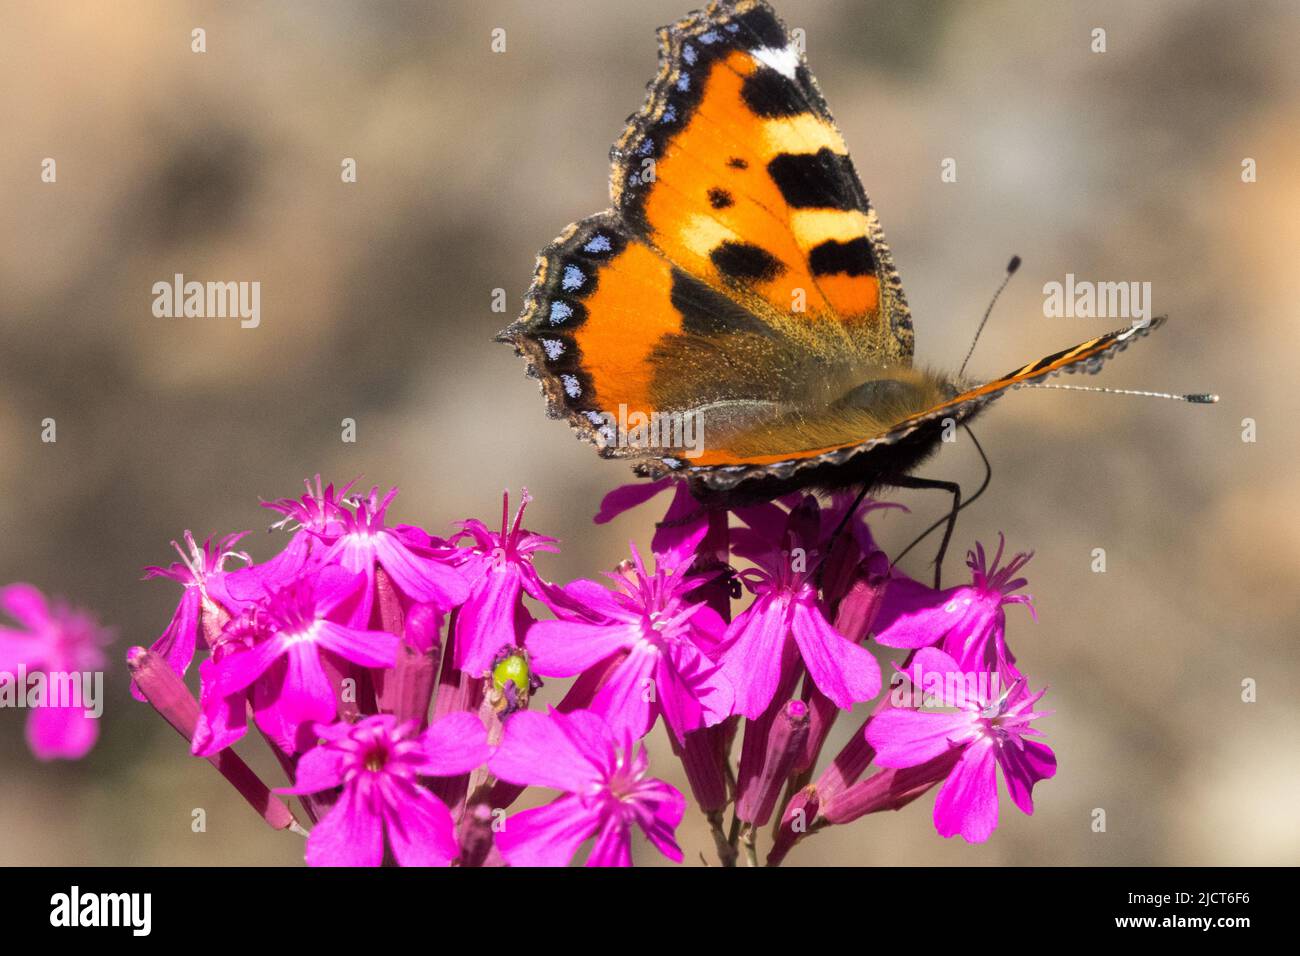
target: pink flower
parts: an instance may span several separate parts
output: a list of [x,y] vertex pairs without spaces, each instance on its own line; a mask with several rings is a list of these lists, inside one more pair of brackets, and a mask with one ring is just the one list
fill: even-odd
[[404,866],[446,866],[459,855],[454,824],[449,808],[426,788],[419,778],[460,775],[481,766],[490,755],[485,729],[477,717],[463,712],[448,715],[420,735],[415,721],[399,722],[391,715],[370,716],[353,725],[342,723],[315,729],[325,742],[304,754],[297,764],[295,786],[277,791],[286,794],[311,794],[342,787],[338,800],[309,834],[305,859],[310,866],[379,866],[384,860],[385,843],[398,863]]
[[655,497],[670,486],[674,486],[674,497],[662,521],[658,523],[651,545],[652,551],[659,554],[671,553],[682,554],[692,552],[707,531],[708,523],[707,511],[691,494],[688,483],[671,478],[666,478],[651,482],[636,482],[616,488],[604,496],[593,522],[603,524]]
[[31,584],[17,583],[0,588],[0,609],[20,626],[16,629],[0,625],[0,669],[15,694],[28,694],[28,687],[18,682],[19,672],[45,675],[46,696],[41,705],[32,707],[26,727],[26,737],[33,754],[41,760],[82,758],[93,748],[98,736],[98,719],[87,714],[90,703],[83,700],[83,706],[61,706],[51,699],[53,675],[71,675],[82,686],[83,675],[102,670],[106,662],[102,649],[112,638],[111,632],[99,625],[91,615],[58,601],[50,602]]
[[1019,675],[1014,656],[1006,645],[1004,604],[1025,604],[1034,613],[1031,596],[1011,593],[1026,585],[1026,578],[1015,576],[1032,557],[1032,553],[1017,553],[1004,567],[998,568],[1004,552],[1004,539],[999,534],[999,547],[990,565],[981,544],[967,554],[967,564],[972,570],[973,584],[937,591],[910,579],[898,578],[890,582],[883,605],[876,620],[876,639],[881,645],[900,648],[917,648],[936,645],[956,661],[963,671],[992,670],[1012,680]]
[[1029,816],[1033,813],[1032,790],[1036,781],[1052,777],[1056,771],[1056,756],[1046,745],[1028,738],[1039,734],[1029,726],[1034,719],[1046,715],[1033,709],[1045,691],[1030,695],[1022,677],[1000,695],[980,685],[980,673],[965,671],[947,654],[931,647],[918,651],[906,673],[916,687],[933,692],[945,706],[957,708],[950,712],[927,712],[906,708],[891,708],[878,713],[866,724],[866,740],[876,751],[875,763],[887,768],[917,767],[958,748],[962,755],[936,795],[934,822],[939,834],[947,838],[959,833],[969,843],[985,842],[999,822],[996,768],[1000,767],[1013,803]]
[[500,779],[520,785],[534,785],[562,791],[566,794],[547,805],[510,816],[495,841],[502,855],[511,866],[563,866],[570,862],[583,842],[595,834],[596,839],[587,861],[588,866],[631,866],[631,830],[635,824],[665,856],[679,863],[683,857],[673,835],[684,814],[685,800],[681,793],[667,783],[647,776],[648,758],[644,745],[637,749],[631,735],[619,736],[603,719],[588,710],[562,714],[552,709],[546,714],[522,710],[506,720],[503,740],[489,761],[489,769]]
[[275,737],[293,739],[299,729],[312,722],[328,723],[335,719],[337,707],[336,693],[322,666],[321,654],[326,651],[366,668],[394,667],[400,639],[388,632],[363,630],[343,624],[363,582],[363,576],[330,565],[270,595],[260,605],[262,614],[241,627],[241,635],[252,636],[255,642],[245,651],[234,648],[211,668],[205,716],[212,723],[222,724],[222,715],[214,709],[223,706],[231,696],[254,684],[254,705],[260,726]]
[[468,586],[458,571],[449,564],[453,552],[418,528],[402,525],[390,528],[385,525],[385,512],[397,494],[395,487],[380,500],[377,487],[371,489],[368,497],[355,499],[354,509],[339,508],[339,534],[322,557],[322,563],[335,563],[351,573],[365,575],[366,586],[350,622],[355,626],[364,627],[369,624],[375,598],[375,567],[382,567],[402,595],[410,601],[432,603],[445,610],[463,603],[469,595]]
[[331,542],[345,531],[342,504],[353,482],[349,482],[336,492],[333,483],[322,486],[321,476],[316,474],[314,488],[311,480],[305,480],[306,494],[296,498],[284,498],[269,502],[261,502],[263,507],[279,512],[283,517],[271,525],[272,530],[286,529],[292,532],[290,540],[280,554],[268,562],[250,569],[232,573],[227,582],[229,590],[237,597],[242,597],[251,590],[253,599],[281,587],[300,574],[319,566]]
[[495,533],[478,519],[463,521],[461,535],[473,539],[473,546],[457,552],[460,569],[469,585],[469,596],[457,614],[454,642],[456,668],[476,677],[485,673],[503,648],[518,646],[532,619],[523,609],[520,597],[524,592],[537,601],[549,603],[548,587],[539,577],[531,561],[537,551],[559,552],[554,539],[530,532],[520,527],[524,512],[531,498],[525,489],[512,525],[509,521],[508,494],[503,495],[501,530]]
[[654,573],[650,573],[633,545],[633,559],[608,576],[619,589],[613,592],[592,581],[579,580],[562,589],[573,606],[585,608],[586,620],[556,605],[567,619],[537,622],[529,629],[526,640],[534,671],[542,676],[565,677],[574,675],[618,655],[625,655],[596,694],[589,708],[607,720],[616,735],[645,736],[660,714],[680,742],[687,732],[719,722],[731,713],[732,690],[708,654],[715,649],[724,628],[720,616],[703,603],[689,603],[684,596],[708,578],[687,575],[691,556],[658,555]]
[[752,604],[730,623],[721,653],[722,671],[736,690],[735,711],[756,720],[769,706],[783,680],[801,659],[816,687],[842,710],[879,694],[881,678],[878,664],[870,652],[841,635],[827,620],[820,606],[816,578],[820,523],[815,500],[810,498],[789,513],[783,537],[775,539],[753,527],[734,531],[735,552],[759,565],[737,575],[756,596]]
[[[223,584],[226,573],[223,569],[225,560],[230,557],[239,557],[251,564],[251,557],[232,548],[249,532],[243,532],[226,536],[214,543],[212,536],[197,545],[190,531],[184,533],[185,549],[175,541],[171,542],[181,559],[166,568],[151,566],[146,568],[145,579],[167,578],[182,584],[184,588],[181,600],[166,630],[151,646],[151,650],[163,657],[177,676],[184,676],[194,657],[199,632],[205,612],[215,620],[222,610],[233,613],[240,602],[225,591]],[[140,700],[145,699],[133,685],[132,692]]]

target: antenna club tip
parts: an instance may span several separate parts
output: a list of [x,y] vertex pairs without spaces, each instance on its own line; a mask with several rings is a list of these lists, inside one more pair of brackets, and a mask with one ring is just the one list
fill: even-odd
[[1022,262],[1020,255],[1013,255],[1007,267],[1007,274],[1010,275],[1014,274],[1019,268]]
[[1190,394],[1186,396],[1186,400],[1193,403],[1208,404],[1213,404],[1218,403],[1220,399],[1219,395],[1211,393],[1200,393],[1198,394]]

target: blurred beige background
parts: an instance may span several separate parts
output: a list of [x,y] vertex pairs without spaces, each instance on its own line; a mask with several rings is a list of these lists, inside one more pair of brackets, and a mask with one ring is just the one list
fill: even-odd
[[[396,517],[444,530],[454,518],[497,515],[500,490],[526,485],[536,497],[528,524],[563,539],[565,551],[539,565],[554,580],[593,575],[649,534],[649,509],[597,530],[589,521],[601,494],[629,477],[542,416],[542,400],[509,349],[488,341],[519,309],[537,250],[569,222],[607,205],[607,151],[655,70],[654,28],[685,14],[694,0],[417,3],[0,2],[0,582],[24,579],[88,605],[119,629],[101,745],[81,764],[38,765],[22,744],[23,713],[0,712],[0,864],[298,863],[302,841],[269,831],[151,710],[128,699],[121,653],[161,632],[179,593],[169,582],[139,582],[141,566],[170,560],[170,537],[251,528],[255,556],[272,554],[258,498],[292,494],[310,473],[401,485]],[[810,58],[890,238],[916,316],[918,360],[955,368],[1009,256],[1025,257],[970,366],[990,376],[1114,326],[1114,320],[1044,319],[1041,286],[1065,277],[1149,281],[1171,323],[1089,383],[1223,394],[1218,407],[1039,391],[1008,396],[977,427],[996,468],[991,491],[963,516],[946,579],[961,579],[964,547],[1005,530],[1012,547],[1037,550],[1028,570],[1040,623],[1012,607],[1009,639],[1056,713],[1042,724],[1061,762],[1057,778],[1038,787],[1035,818],[1008,809],[993,840],[977,848],[933,834],[929,796],[907,810],[824,832],[793,853],[790,863],[1248,864],[1300,861],[1297,620],[1299,564],[1294,277],[1300,250],[1300,8],[1291,2],[782,2],[777,12],[806,31]],[[234,320],[154,319],[151,285],[173,276],[262,282],[262,327],[243,331]],[[896,549],[943,509],[941,499],[904,494],[915,513],[877,521],[880,538]],[[958,442],[922,471],[975,486],[981,474],[969,443]],[[681,834],[690,861],[710,842],[691,817]],[[684,786],[656,730],[657,770]],[[42,418],[57,419],[58,444],[39,442]],[[340,183],[342,158],[358,160],[359,182]],[[42,158],[57,159],[58,184],[40,182]],[[1107,29],[1108,53],[1090,52],[1090,30]],[[357,444],[339,441],[344,416],[358,420]],[[944,157],[958,160],[958,183],[939,182]],[[496,287],[509,292],[509,315],[489,310]],[[1108,573],[1089,571],[1094,547],[1107,549]],[[1258,680],[1258,703],[1241,703],[1242,679]],[[192,28],[207,30],[207,53],[190,53]],[[1258,161],[1258,183],[1240,181],[1242,158]],[[507,53],[489,52],[494,27],[507,29]],[[190,833],[194,807],[207,809],[208,832]],[[1258,421],[1258,442],[1240,440],[1245,417]],[[1107,833],[1089,829],[1096,807],[1107,810]]]

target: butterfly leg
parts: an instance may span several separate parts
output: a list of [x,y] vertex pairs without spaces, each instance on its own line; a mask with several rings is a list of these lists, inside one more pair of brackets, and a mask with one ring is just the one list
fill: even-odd
[[862,502],[874,486],[872,481],[864,484],[859,492],[841,519],[837,524],[829,538],[816,568],[815,577],[818,587],[821,587],[824,569],[841,535],[855,515]]
[[872,484],[866,483],[862,488],[833,531],[829,539],[825,550],[827,555],[831,553],[841,534],[853,518],[862,502],[872,488]]
[[904,475],[892,479],[889,483],[899,488],[920,489],[933,489],[945,491],[953,495],[953,505],[945,520],[946,525],[943,537],[934,562],[935,568],[934,587],[938,590],[941,586],[942,563],[955,528],[957,516],[961,508],[961,486],[954,482]]
[[680,517],[672,519],[665,518],[655,523],[656,530],[671,528],[683,527],[707,517],[709,513],[709,509],[705,506],[701,506],[696,509]]

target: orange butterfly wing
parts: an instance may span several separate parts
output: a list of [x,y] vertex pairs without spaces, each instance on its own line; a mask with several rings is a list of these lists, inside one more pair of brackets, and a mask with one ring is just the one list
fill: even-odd
[[714,432],[727,433],[777,403],[824,400],[862,380],[865,368],[911,364],[912,324],[882,233],[815,82],[774,13],[758,0],[724,0],[661,31],[661,67],[646,103],[613,150],[611,190],[616,208],[574,224],[541,253],[522,317],[500,335],[528,358],[556,417],[565,417],[609,456],[636,452],[611,446],[602,430],[621,407],[646,413],[727,407]]

